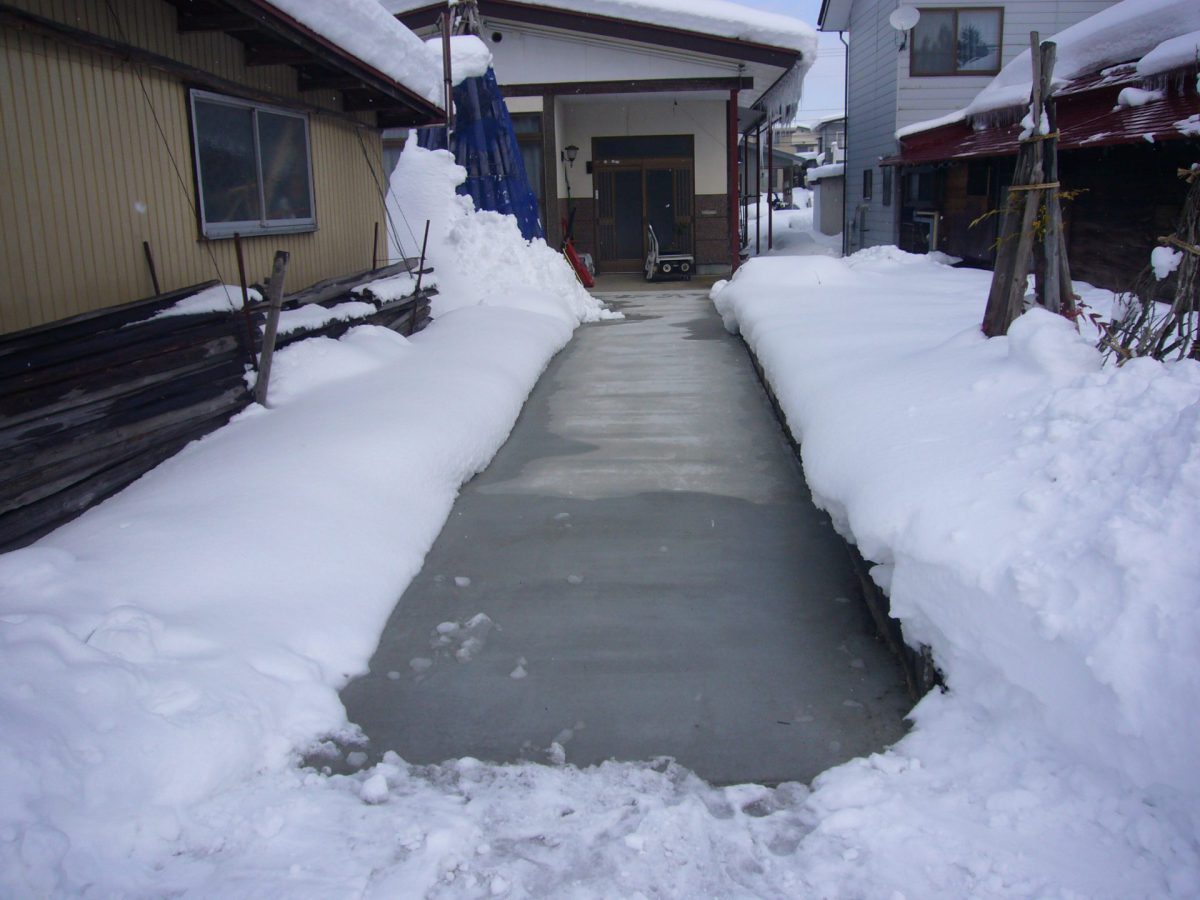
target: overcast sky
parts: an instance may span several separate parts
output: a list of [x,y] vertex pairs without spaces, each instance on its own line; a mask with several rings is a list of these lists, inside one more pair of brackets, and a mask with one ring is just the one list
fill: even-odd
[[[817,61],[806,77],[803,95],[797,121],[806,124],[824,117],[844,112],[844,50],[837,34],[819,33],[820,44]],[[815,29],[822,0],[736,0],[744,5],[788,15],[806,22]]]

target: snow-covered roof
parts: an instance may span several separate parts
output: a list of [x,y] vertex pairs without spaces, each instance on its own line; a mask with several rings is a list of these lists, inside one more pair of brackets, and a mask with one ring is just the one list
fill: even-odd
[[416,35],[387,12],[377,0],[339,0],[335,3],[324,0],[262,0],[262,1],[353,56],[368,66],[440,108],[443,104],[440,55],[434,55]]
[[806,177],[808,183],[812,183],[825,178],[840,177],[844,176],[844,163],[835,163],[814,167],[808,170]]
[[[1057,90],[1076,78],[1122,63],[1137,61],[1137,74],[1148,77],[1195,62],[1200,51],[1200,3],[1195,0],[1124,0],[1049,37],[1058,46],[1052,85]],[[916,123],[898,130],[896,136],[901,138],[994,111],[1024,106],[1028,103],[1032,85],[1030,51],[1026,49],[1003,68],[964,109],[936,119]]]
[[[519,0],[526,5],[547,7],[561,12],[570,12],[624,19],[629,21],[800,51],[810,63],[815,57],[817,40],[815,29],[799,19],[722,0]],[[404,13],[430,6],[430,0],[378,0],[386,10],[394,14]]]

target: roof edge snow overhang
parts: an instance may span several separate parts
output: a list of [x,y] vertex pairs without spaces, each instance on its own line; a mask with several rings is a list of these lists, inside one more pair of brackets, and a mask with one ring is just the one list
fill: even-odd
[[[1173,92],[1138,106],[1123,106],[1117,101],[1122,88],[1131,85],[1133,78],[1106,79],[1098,74],[1080,77],[1054,93],[1058,103],[1059,150],[1067,151],[1186,139],[1190,136],[1177,128],[1178,123],[1200,113],[1200,94],[1192,88],[1198,68],[1191,66],[1162,75],[1164,81],[1171,81],[1174,75],[1187,87],[1181,92]],[[1016,155],[1019,149],[1021,126],[1017,121],[1021,110],[1009,111],[1007,119],[990,127],[978,128],[964,119],[900,137],[900,153],[880,160],[883,166],[904,166]]]
[[267,0],[211,0],[201,8],[186,0],[166,0],[176,9],[178,30],[183,33],[221,31],[240,41],[245,47],[245,64],[251,66],[278,64],[296,68],[300,90],[329,88],[343,92],[345,111],[350,112],[375,112],[381,127],[391,124],[418,125],[445,122],[445,113],[439,105],[303,23]]
[[[777,67],[789,70],[798,63],[803,62],[803,53],[797,50],[595,14],[570,11],[506,0],[477,0],[480,14],[489,18],[606,37]],[[435,4],[396,14],[396,18],[413,30],[434,25],[446,6]]]

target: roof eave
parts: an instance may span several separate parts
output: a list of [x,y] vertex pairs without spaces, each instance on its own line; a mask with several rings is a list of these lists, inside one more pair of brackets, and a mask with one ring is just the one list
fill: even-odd
[[819,31],[830,32],[839,32],[848,30],[850,21],[850,14],[853,0],[822,0],[821,8],[818,16],[817,27]]

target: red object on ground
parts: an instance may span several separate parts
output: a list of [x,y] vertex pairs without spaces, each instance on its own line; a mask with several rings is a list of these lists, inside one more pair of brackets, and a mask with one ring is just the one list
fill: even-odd
[[594,287],[594,279],[575,251],[572,240],[568,238],[563,241],[563,252],[576,273],[579,279],[585,288],[590,288]]

